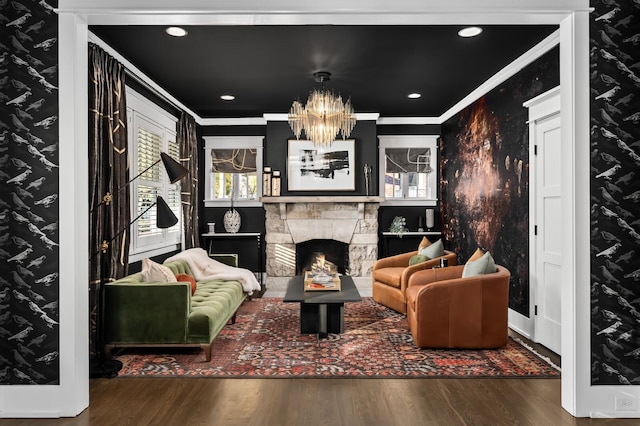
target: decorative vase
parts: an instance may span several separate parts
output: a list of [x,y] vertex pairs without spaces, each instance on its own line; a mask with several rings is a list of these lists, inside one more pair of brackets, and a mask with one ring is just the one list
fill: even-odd
[[241,223],[241,217],[238,211],[234,208],[232,200],[230,209],[224,214],[223,221],[225,229],[228,233],[236,233],[239,231]]
[[427,229],[431,230],[435,225],[435,221],[434,210],[432,209],[426,209],[426,225]]

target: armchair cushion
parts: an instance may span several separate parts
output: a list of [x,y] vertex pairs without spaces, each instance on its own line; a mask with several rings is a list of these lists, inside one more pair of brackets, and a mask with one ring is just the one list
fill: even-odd
[[427,238],[425,235],[422,239],[418,246],[418,251],[430,245],[431,243]]
[[441,238],[439,240],[419,250],[419,254],[429,257],[430,259],[434,259],[443,255],[444,253],[444,248]]
[[496,267],[495,262],[489,251],[486,251],[479,259],[475,260],[469,260],[465,265],[462,272],[462,278],[466,278],[486,274],[493,273],[496,271]]
[[382,282],[395,288],[400,288],[402,275],[406,267],[386,267],[378,270],[374,270],[373,276],[376,281]]
[[419,254],[411,257],[409,261],[409,266],[410,266],[426,261],[431,259],[427,256],[420,254]]

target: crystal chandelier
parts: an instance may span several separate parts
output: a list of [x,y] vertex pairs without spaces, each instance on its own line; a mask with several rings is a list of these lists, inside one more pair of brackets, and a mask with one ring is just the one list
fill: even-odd
[[318,147],[329,147],[340,132],[342,139],[348,138],[356,123],[356,117],[349,98],[343,105],[341,96],[335,96],[332,92],[324,90],[324,82],[329,81],[331,74],[327,72],[314,72],[315,81],[322,84],[320,91],[316,90],[312,91],[304,107],[298,100],[294,100],[288,115],[288,122],[297,139],[300,139],[303,130],[308,140]]

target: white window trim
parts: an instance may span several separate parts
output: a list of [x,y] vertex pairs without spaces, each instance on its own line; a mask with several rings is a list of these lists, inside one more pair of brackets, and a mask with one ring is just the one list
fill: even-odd
[[[415,148],[426,147],[431,149],[431,166],[434,171],[438,170],[439,155],[438,144],[439,135],[378,135],[379,145],[379,194],[384,197],[385,191],[385,148]],[[437,177],[438,173],[434,173],[433,191],[434,197],[430,198],[423,197],[399,198],[385,198],[381,205],[385,206],[404,205],[413,205],[436,206],[438,202],[439,184]]]
[[[203,138],[205,142],[204,150],[205,152],[205,168],[204,173],[205,179],[205,198],[204,203],[205,207],[226,207],[230,206],[230,200],[218,200],[207,198],[211,192],[211,180],[209,175],[211,152],[214,149],[256,149],[256,162],[257,190],[258,198],[262,192],[263,151],[263,136],[207,136]],[[258,200],[234,200],[234,207],[261,207],[262,203]]]
[[[132,177],[138,174],[136,166],[137,148],[137,135],[135,123],[137,118],[147,121],[159,127],[162,131],[163,143],[166,151],[166,145],[169,140],[176,141],[177,133],[175,129],[178,119],[149,100],[139,93],[127,86],[126,91],[128,136],[129,140],[129,156],[130,172]],[[129,262],[134,262],[142,259],[175,251],[180,249],[183,236],[182,228],[169,234],[169,230],[163,230],[161,242],[146,245],[142,247],[137,247],[137,239],[135,223],[129,227],[130,246]],[[130,193],[132,198],[131,203],[131,219],[137,217],[137,190],[138,178],[131,183]],[[167,200],[167,191],[170,185],[165,170],[161,167],[164,178],[161,195]],[[182,215],[182,209],[179,209],[178,215]]]

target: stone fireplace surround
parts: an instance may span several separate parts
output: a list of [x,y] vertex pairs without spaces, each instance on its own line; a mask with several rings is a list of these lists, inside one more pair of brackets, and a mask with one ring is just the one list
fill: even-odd
[[266,249],[266,290],[276,294],[283,293],[290,278],[294,276],[296,264],[295,253],[295,244],[316,239],[324,239],[340,241],[349,245],[349,273],[364,297],[370,292],[372,267],[377,258],[378,236],[378,207],[383,198],[368,196],[288,196],[284,197],[263,197],[261,201],[265,209],[266,233],[265,237]]

